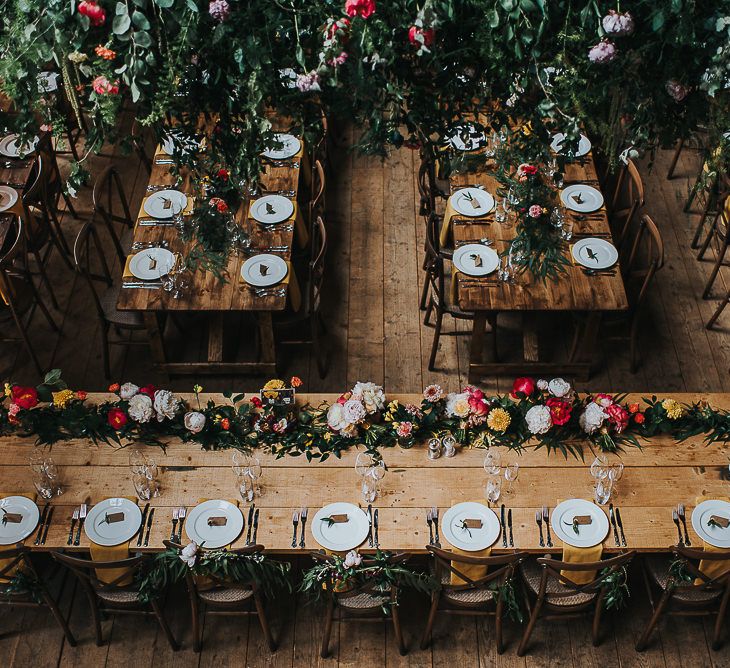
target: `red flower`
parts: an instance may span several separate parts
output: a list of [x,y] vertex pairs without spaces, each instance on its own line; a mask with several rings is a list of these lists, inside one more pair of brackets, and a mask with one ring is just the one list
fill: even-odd
[[221,180],[228,181],[229,177],[229,173],[227,169],[222,168],[218,171],[217,175]]
[[127,423],[128,419],[127,415],[122,409],[118,408],[113,408],[109,410],[107,416],[107,420],[110,426],[112,426],[115,430],[119,430]]
[[638,424],[643,424],[645,421],[645,415],[642,413],[635,413],[633,416],[634,421]]
[[[432,45],[435,37],[435,30],[432,28],[424,29],[414,25],[410,27],[408,35],[409,42],[413,45],[420,46],[422,45],[428,47]],[[418,36],[422,37],[422,41],[418,39]]]
[[480,390],[468,396],[468,404],[473,414],[479,416],[485,416],[489,411],[489,407],[487,403],[483,398],[483,394]]
[[628,409],[631,414],[635,414],[639,412],[639,404],[637,403],[631,403],[633,404],[629,404]]
[[227,212],[229,208],[227,204],[224,200],[220,200],[217,204],[216,206],[217,210],[221,213],[225,213]]
[[359,16],[366,19],[375,12],[375,4],[374,0],[346,0],[345,5],[345,13],[351,17]]
[[566,424],[571,419],[572,407],[570,402],[555,397],[551,397],[546,400],[546,406],[550,409],[551,417],[553,424],[560,426]]
[[327,38],[331,40],[339,33],[343,33],[343,43],[345,40],[346,34],[349,30],[350,22],[348,18],[342,17],[328,25],[326,33]]
[[230,422],[228,418],[223,418],[221,421],[221,425],[222,429],[228,431],[230,428]]
[[95,49],[95,53],[100,57],[105,60],[112,60],[116,57],[116,53],[112,50],[107,48],[102,45],[98,45]]
[[604,408],[609,420],[614,426],[619,434],[628,426],[629,420],[629,413],[620,405],[615,403]]
[[514,380],[511,396],[514,398],[524,398],[531,395],[535,389],[535,380],[529,377],[521,377]]
[[76,393],[76,398],[81,401],[84,401],[87,397],[87,392],[82,390],[78,390]]
[[150,399],[154,400],[155,388],[154,386],[150,384],[139,389],[139,393],[147,395]]
[[12,386],[12,401],[18,405],[23,409],[28,409],[32,408],[38,404],[38,394],[35,388],[22,386]]
[[252,405],[257,408],[261,408],[263,404],[262,403],[261,399],[255,396],[250,399]]
[[94,0],[82,0],[78,6],[78,10],[79,14],[87,16],[90,19],[91,25],[97,27],[103,25],[106,17],[104,9],[99,6]]
[[296,388],[300,387],[303,385],[303,381],[297,376],[293,376],[290,381],[291,387]]
[[118,383],[113,383],[108,387],[108,391],[114,393],[118,392],[120,389],[120,384]]
[[95,78],[92,83],[92,88],[97,95],[103,95],[110,94],[115,95],[119,93],[119,89],[118,82],[112,83],[104,76],[102,75]]

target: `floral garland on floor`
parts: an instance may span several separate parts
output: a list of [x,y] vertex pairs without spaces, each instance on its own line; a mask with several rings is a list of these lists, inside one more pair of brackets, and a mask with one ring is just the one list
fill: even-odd
[[516,378],[511,394],[487,396],[482,390],[468,385],[459,393],[445,393],[439,385],[427,386],[419,405],[387,399],[382,386],[360,382],[330,405],[324,402],[321,406],[278,404],[274,400],[282,391],[291,392],[303,383],[295,376],[288,385],[279,379],[267,382],[259,396],[225,393],[229,403],[201,402],[202,387],[195,385],[195,402],[187,402],[162,388],[115,383],[108,389],[118,398],[97,404],[86,403],[87,392],[69,390],[56,369],[37,388],[7,382],[0,406],[0,435],[34,436],[38,445],[50,445],[75,438],[121,446],[134,442],[165,447],[170,438],[197,443],[205,450],[235,449],[249,451],[259,447],[277,456],[304,456],[308,461],[339,457],[350,448],[360,446],[379,457],[383,448],[396,447],[408,448],[427,439],[451,434],[460,445],[470,447],[500,446],[519,451],[532,447],[582,458],[584,443],[594,450],[617,452],[626,447],[640,447],[639,440],[665,434],[680,442],[703,434],[705,443],[730,443],[730,412],[699,402],[684,405],[671,398],[645,398],[640,402],[628,403],[625,396],[602,393],[579,395],[565,379]]

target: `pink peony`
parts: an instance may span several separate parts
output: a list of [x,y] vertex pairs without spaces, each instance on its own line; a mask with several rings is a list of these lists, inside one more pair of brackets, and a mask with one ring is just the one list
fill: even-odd
[[78,6],[78,10],[79,14],[84,15],[88,17],[92,26],[98,27],[104,24],[106,16],[104,9],[97,4],[94,0],[82,0]]
[[9,406],[8,411],[9,416],[13,417],[17,416],[21,409],[19,405],[15,403],[11,403]]
[[691,91],[690,87],[684,85],[676,80],[673,79],[666,82],[665,87],[668,94],[673,98],[676,103],[682,102]]
[[608,419],[614,426],[617,432],[621,433],[628,425],[629,421],[629,415],[628,411],[618,404],[614,403],[604,409],[607,415]]
[[604,393],[599,393],[594,397],[594,402],[603,408],[606,408],[614,403],[613,398],[611,395]]
[[572,412],[572,407],[571,403],[562,399],[554,397],[551,397],[546,400],[546,405],[550,410],[551,417],[553,424],[560,426],[566,424],[570,420]]
[[539,218],[542,214],[542,209],[539,205],[535,204],[533,204],[533,205],[529,207],[528,213],[530,217],[535,218]]
[[295,84],[298,90],[301,92],[321,91],[319,83],[321,79],[316,71],[313,70],[308,73],[298,74]]
[[345,5],[345,13],[351,17],[359,16],[366,19],[375,12],[375,4],[374,0],[346,0]]
[[219,22],[224,22],[230,15],[230,6],[227,0],[212,0],[209,4],[209,13],[211,17]]
[[588,58],[592,63],[601,64],[606,64],[611,62],[618,56],[618,49],[613,43],[606,39],[604,39],[589,49]]
[[535,380],[529,377],[522,377],[515,379],[513,387],[511,394],[512,398],[523,398],[531,395],[535,389]]
[[92,85],[94,92],[99,95],[111,94],[115,95],[119,93],[119,87],[117,82],[112,83],[104,76],[102,75],[97,77],[93,80]]
[[615,36],[627,36],[633,33],[635,25],[632,15],[628,12],[621,13],[610,9],[608,15],[604,16],[602,20],[602,25],[605,32]]
[[408,437],[412,434],[413,427],[412,423],[408,421],[400,422],[396,430],[397,435],[402,438]]

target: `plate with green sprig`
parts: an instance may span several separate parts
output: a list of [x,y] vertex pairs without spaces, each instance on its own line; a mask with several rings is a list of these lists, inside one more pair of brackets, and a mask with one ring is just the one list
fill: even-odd
[[[553,511],[551,517],[551,525],[556,536],[566,543],[575,547],[592,547],[604,541],[609,532],[609,521],[604,511],[594,503],[583,499],[572,499],[561,502]],[[580,524],[576,521],[576,517],[591,516],[591,524]]]
[[[311,525],[313,535],[316,541],[324,548],[337,552],[348,551],[361,545],[367,537],[370,527],[368,515],[360,508],[351,503],[341,502],[336,502],[321,508],[315,515]],[[347,515],[347,522],[337,522],[332,518]]]
[[730,548],[730,525],[726,528],[714,518],[730,520],[730,503],[720,499],[712,499],[703,501],[694,508],[691,517],[692,527],[702,540],[715,547],[722,548]]

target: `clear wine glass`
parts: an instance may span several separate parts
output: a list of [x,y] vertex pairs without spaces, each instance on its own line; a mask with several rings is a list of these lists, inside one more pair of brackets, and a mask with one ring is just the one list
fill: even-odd
[[486,472],[491,475],[499,475],[501,468],[501,452],[496,448],[488,448],[486,452],[483,466]]
[[485,488],[485,497],[490,503],[495,503],[499,500],[501,493],[501,484],[502,480],[501,476],[490,476],[487,481]]
[[612,487],[612,483],[610,479],[597,479],[596,481],[594,493],[595,501],[598,505],[606,505],[609,501],[611,497]]
[[508,493],[511,492],[512,487],[512,483],[517,480],[519,473],[519,465],[517,462],[513,462],[506,465],[504,474],[505,478],[508,482]]

